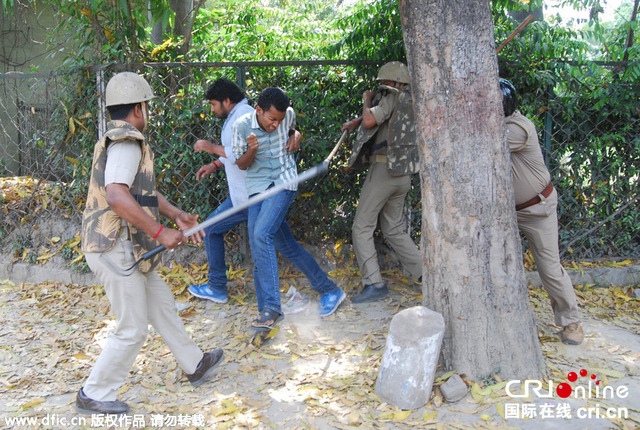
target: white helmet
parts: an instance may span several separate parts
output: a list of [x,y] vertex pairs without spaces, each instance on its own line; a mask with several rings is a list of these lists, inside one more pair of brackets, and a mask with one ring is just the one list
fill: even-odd
[[147,81],[141,76],[135,73],[129,72],[122,72],[113,76],[108,83],[106,89],[106,107],[110,106],[132,104],[148,101],[154,97],[153,91]]
[[406,84],[410,84],[410,78],[408,68],[404,63],[397,61],[393,61],[383,65],[380,69],[378,75],[377,80],[388,80],[392,81]]

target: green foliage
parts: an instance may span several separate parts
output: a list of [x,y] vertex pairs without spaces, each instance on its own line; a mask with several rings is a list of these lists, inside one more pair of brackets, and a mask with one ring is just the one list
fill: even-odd
[[406,61],[406,54],[397,0],[379,0],[375,2],[360,2],[350,15],[338,24],[346,36],[331,48],[329,53],[335,57],[345,55],[348,59],[387,61],[393,60]]
[[257,0],[217,3],[211,8],[201,11],[194,26],[197,30],[193,34],[194,48],[191,56],[202,61],[222,61],[303,60],[323,58],[325,48],[338,39],[340,34],[334,23],[341,13],[339,9],[334,9],[330,3],[318,0],[297,1],[285,0],[265,2]]
[[[147,10],[147,1],[135,0],[127,2],[108,0],[91,0],[87,2],[82,1],[52,0],[50,5],[57,15],[59,24],[52,34],[57,36],[62,35],[70,42],[62,50],[67,65],[71,67],[82,67],[109,62],[124,62],[138,59],[137,40],[144,36],[145,30],[139,23],[144,23]],[[127,9],[130,4],[131,10]]]

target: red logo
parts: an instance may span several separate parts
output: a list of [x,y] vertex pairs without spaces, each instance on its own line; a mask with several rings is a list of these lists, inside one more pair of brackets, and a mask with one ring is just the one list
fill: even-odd
[[[557,386],[556,391],[557,395],[562,398],[567,398],[573,393],[573,389],[569,383],[562,383]],[[574,372],[568,372],[567,378],[569,382],[576,382],[578,379],[578,375]],[[582,378],[587,377],[588,373],[586,369],[581,369],[579,373]],[[590,377],[591,381],[596,379],[596,374],[591,374]],[[596,381],[595,384],[599,385],[600,381]]]

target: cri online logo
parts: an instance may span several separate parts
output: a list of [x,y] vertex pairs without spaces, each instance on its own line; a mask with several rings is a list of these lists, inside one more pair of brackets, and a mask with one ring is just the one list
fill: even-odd
[[[555,393],[562,398],[568,398],[573,394],[573,398],[580,398],[584,399],[591,398],[602,399],[618,397],[619,398],[626,398],[628,395],[628,387],[620,386],[615,389],[610,386],[604,387],[601,391],[599,386],[601,382],[596,380],[596,374],[591,374],[587,379],[588,383],[588,387],[580,385],[573,388],[570,384],[565,382],[558,384],[555,388]],[[538,398],[552,398],[554,390],[554,380],[548,380],[548,387],[543,387],[543,383],[538,380],[527,380],[523,381],[517,380],[512,380],[507,383],[505,388],[507,395],[513,398],[524,398],[529,397],[530,392],[535,394]],[[569,372],[567,378],[569,382],[578,382],[578,375],[574,372]],[[522,394],[517,394],[512,392],[512,385],[522,385]],[[588,374],[587,370],[582,369],[579,371],[580,377],[585,378]],[[593,385],[595,381],[595,388]]]
[[[562,383],[557,386],[556,391],[557,395],[562,398],[566,398],[570,396],[573,390],[570,384],[566,383]],[[579,376],[574,372],[570,372],[566,378],[571,382],[576,382]],[[580,369],[580,377],[586,377],[588,373],[586,369]],[[590,379],[595,381],[596,375],[591,373]],[[598,385],[600,384],[600,381],[596,381],[595,384]]]

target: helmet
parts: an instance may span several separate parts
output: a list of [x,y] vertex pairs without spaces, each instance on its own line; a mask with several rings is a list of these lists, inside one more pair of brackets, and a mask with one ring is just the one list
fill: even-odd
[[509,116],[514,113],[517,107],[517,93],[515,88],[511,82],[505,79],[500,78],[499,82],[503,98],[503,108],[505,117]]
[[377,78],[378,81],[383,80],[388,80],[392,81],[406,84],[410,84],[410,79],[409,72],[407,67],[404,63],[397,61],[393,61],[383,65],[380,69]]
[[110,106],[132,104],[148,101],[154,97],[153,91],[147,81],[141,76],[135,73],[129,72],[122,72],[113,76],[108,83],[106,89],[106,107]]

